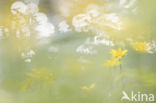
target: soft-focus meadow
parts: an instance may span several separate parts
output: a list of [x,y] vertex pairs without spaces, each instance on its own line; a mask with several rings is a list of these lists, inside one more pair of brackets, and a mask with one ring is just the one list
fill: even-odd
[[[126,100],[121,101],[121,97],[123,96],[122,91],[129,93],[132,91],[156,95],[156,16],[156,0],[23,0],[19,1],[15,0],[0,0],[0,103],[123,103],[130,103]],[[138,102],[142,103],[146,102]]]

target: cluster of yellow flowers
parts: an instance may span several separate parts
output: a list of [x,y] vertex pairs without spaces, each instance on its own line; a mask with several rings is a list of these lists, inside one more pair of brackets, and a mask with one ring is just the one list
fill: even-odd
[[145,42],[135,42],[137,43],[133,43],[132,46],[135,50],[142,53],[146,53],[150,52],[150,51],[152,48],[150,44]]
[[82,91],[86,92],[84,93],[89,93],[96,85],[96,83],[92,83],[90,86],[86,86],[80,87]]
[[117,50],[112,49],[110,53],[112,54],[112,55],[111,59],[107,60],[105,64],[104,65],[108,67],[113,67],[121,64],[121,59],[127,54],[128,50],[123,50],[120,48]]
[[28,79],[26,80],[25,80],[22,90],[25,90],[29,88],[34,84],[32,83],[38,83],[44,86],[51,85],[52,85],[55,79],[55,75],[51,72],[51,70],[46,68],[43,68],[39,69],[33,69],[32,72],[28,73],[27,75]]

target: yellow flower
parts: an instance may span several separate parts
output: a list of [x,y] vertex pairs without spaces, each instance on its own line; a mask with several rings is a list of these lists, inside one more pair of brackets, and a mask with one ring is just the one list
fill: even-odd
[[149,44],[150,43],[140,42],[136,42],[138,43],[134,43],[133,46],[133,47],[136,51],[144,53],[148,52],[149,49],[150,51],[151,47]]
[[84,93],[89,93],[96,85],[96,83],[92,83],[89,87],[86,86],[80,87],[82,91],[86,92]]
[[109,67],[113,67],[121,64],[120,58],[121,59],[122,58],[127,54],[128,50],[123,50],[120,48],[117,50],[112,49],[110,53],[112,54],[112,58],[106,61],[107,62],[103,65]]
[[39,69],[33,69],[32,72],[28,73],[27,75],[28,77],[25,81],[23,85],[22,90],[25,90],[31,87],[34,83],[38,83],[44,86],[52,85],[55,79],[55,75],[50,71],[51,70],[46,68],[43,68]]
[[120,48],[117,50],[112,49],[111,52],[112,56],[120,59],[126,55],[128,51],[129,50],[123,50],[123,52],[121,48]]
[[29,78],[34,79],[41,79],[46,80],[51,77],[53,76],[53,75],[50,70],[51,69],[42,68],[40,69],[33,69],[32,72],[27,74]]
[[105,64],[103,65],[109,67],[113,67],[118,65],[121,64],[121,63],[118,58],[112,58],[108,60],[107,60]]
[[33,81],[31,80],[27,80],[25,81],[24,82],[22,87],[22,91],[24,91],[31,87],[33,83]]

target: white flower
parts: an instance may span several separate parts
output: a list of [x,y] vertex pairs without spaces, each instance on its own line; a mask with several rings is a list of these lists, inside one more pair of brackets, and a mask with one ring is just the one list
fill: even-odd
[[28,14],[32,14],[37,13],[39,9],[38,10],[38,5],[37,5],[34,3],[29,3],[27,6],[27,12]]
[[125,8],[129,8],[133,6],[136,1],[137,0],[120,0],[120,6]]
[[31,57],[36,54],[35,53],[33,50],[31,50],[26,54],[30,57]]
[[109,27],[117,30],[121,30],[122,27],[121,26],[122,23],[119,18],[115,13],[110,13],[112,14],[103,14],[101,17],[97,18],[95,22],[99,25],[106,27]]
[[21,55],[23,58],[32,57],[34,54],[35,56],[35,51],[31,50],[29,50],[29,51],[25,53],[23,51]]
[[54,24],[49,23],[48,20],[47,16],[43,13],[37,13],[34,15],[36,22],[37,20],[38,25],[36,25],[35,29],[38,33],[38,38],[47,37],[51,36],[55,31],[55,29],[53,25]]
[[92,43],[96,45],[103,44],[107,46],[114,46],[114,45],[113,41],[108,40],[102,37],[104,35],[99,35],[94,37],[94,42]]
[[83,32],[81,31],[85,32],[88,32],[89,28],[89,25],[91,18],[89,15],[85,14],[81,14],[79,15],[78,15],[74,17],[73,18],[72,23],[75,28],[76,31],[79,32]]
[[115,13],[110,13],[112,14],[106,14],[103,16],[107,19],[105,20],[109,20],[115,23],[118,23],[119,21],[119,19]]
[[148,49],[150,50],[147,52],[152,54],[156,52],[156,41],[152,41],[150,45],[151,45],[152,49]]
[[76,52],[80,53],[89,54],[95,54],[96,52],[97,51],[93,50],[93,47],[89,46],[86,47],[84,44],[80,45],[76,50]]
[[51,23],[44,23],[46,24],[37,25],[35,29],[38,33],[39,37],[38,35],[39,38],[45,37],[49,37],[50,36],[55,32],[54,27]]
[[62,32],[69,32],[70,31],[69,26],[66,22],[67,21],[63,21],[59,23],[58,28],[59,26],[59,31]]
[[45,24],[48,20],[47,16],[45,15],[47,14],[41,13],[36,13],[34,16],[36,21],[40,24]]
[[25,63],[26,62],[30,63],[31,61],[31,59],[25,59]]
[[15,2],[14,2],[11,7],[11,10],[12,14],[18,14],[19,13],[26,14],[27,7],[23,2],[19,1]]

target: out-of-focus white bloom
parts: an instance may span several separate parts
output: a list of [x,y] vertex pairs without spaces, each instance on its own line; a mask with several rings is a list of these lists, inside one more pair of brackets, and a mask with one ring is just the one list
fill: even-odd
[[33,14],[37,13],[39,9],[38,10],[38,5],[34,3],[29,3],[27,6],[27,13],[29,14]]
[[118,23],[119,21],[119,19],[115,13],[110,13],[112,14],[106,14],[103,16],[107,19],[105,20],[110,20],[115,23]]
[[25,53],[24,52],[20,55],[25,58],[30,57],[31,57],[36,54],[35,53],[33,50],[29,50],[29,51]]
[[98,34],[100,35],[95,36],[93,40],[91,38],[87,38],[87,41],[86,39],[85,44],[90,45],[97,45],[102,44],[108,46],[114,46],[116,44],[112,43],[114,42],[110,40],[105,38],[103,34]]
[[122,28],[121,23],[122,25],[122,23],[119,18],[115,13],[109,13],[111,14],[101,12],[100,9],[101,8],[96,5],[89,5],[87,9],[86,8],[86,13],[84,14],[80,14],[76,16],[73,17],[72,23],[75,28],[76,31],[79,32],[89,32],[87,31],[91,30],[96,32],[98,29],[103,28],[105,31],[105,28],[108,28],[106,27],[118,30],[121,30]]
[[137,0],[120,0],[120,6],[125,8],[129,8],[133,6],[136,1]]
[[9,32],[9,29],[8,28],[4,28],[4,32],[7,32],[5,33]]
[[60,32],[68,32],[72,30],[70,29],[69,26],[66,22],[67,21],[63,21],[59,23],[58,27]]
[[55,31],[55,29],[53,25],[54,24],[49,23],[48,20],[47,16],[43,13],[36,13],[34,16],[36,21],[37,21],[38,24],[35,28],[35,29],[38,33],[38,38],[47,37],[51,36]]
[[22,52],[21,55],[25,60],[23,61],[27,62],[31,62],[31,58],[32,58],[34,54],[35,56],[35,50],[34,52],[31,48],[30,50],[26,52]]
[[156,41],[152,41],[151,45],[152,47],[152,49],[148,52],[152,54],[156,52]]
[[81,31],[85,32],[88,32],[89,28],[89,23],[91,19],[91,17],[87,14],[81,14],[79,15],[78,15],[74,17],[73,18],[72,23],[75,28],[76,31],[79,32],[83,32]]
[[83,44],[79,46],[76,50],[76,52],[80,53],[89,54],[95,54],[96,52],[97,51],[93,50],[93,47],[89,46],[86,47],[85,44]]
[[31,57],[36,54],[35,53],[33,50],[31,50],[26,54],[30,57]]
[[147,52],[153,54],[151,53],[155,53],[153,51],[153,47],[151,43],[146,44],[148,45]]
[[21,54],[22,57],[26,57],[25,53],[23,51]]
[[94,39],[93,44],[98,45],[99,44],[103,44],[107,46],[114,46],[114,45],[113,41],[108,40],[104,38],[101,39],[102,35],[97,35],[99,36],[95,36]]
[[121,26],[122,23],[119,19],[117,15],[114,13],[110,13],[112,14],[104,14],[97,18],[94,22],[95,24],[99,26],[104,28],[105,30],[105,27],[108,27],[113,29],[120,30],[122,29],[122,24]]
[[152,41],[152,45],[154,50],[155,53],[156,51],[156,41]]
[[25,14],[27,9],[27,7],[24,3],[20,1],[17,1],[13,3],[11,7],[11,10],[12,14],[16,14],[20,13]]
[[35,29],[38,33],[38,36],[39,38],[52,36],[52,34],[56,31],[53,29],[55,29],[53,25],[50,23],[44,23],[46,24],[37,25]]
[[[107,22],[103,24],[106,26],[108,26],[115,29],[120,30],[121,30],[121,24],[122,24],[119,19],[115,13],[110,13],[112,14],[105,14],[103,15],[104,17],[107,21]],[[109,21],[110,21],[110,22],[109,23]]]
[[20,1],[16,1],[18,2],[15,2],[12,4],[11,9],[12,14],[16,14],[21,13],[26,15],[27,14],[34,14],[38,12],[38,5],[36,3],[30,2],[27,4],[24,3]]
[[125,8],[129,8],[133,6],[136,1],[137,0],[130,0],[130,1],[125,7]]
[[94,4],[91,4],[87,7],[86,12],[88,14],[92,17],[97,17],[99,14],[99,7],[98,6]]
[[25,59],[25,63],[26,62],[30,63],[31,61],[31,59]]
[[44,24],[47,23],[48,19],[46,15],[47,14],[41,13],[36,13],[34,16],[36,21],[40,24]]

